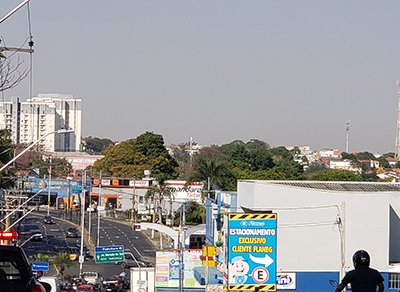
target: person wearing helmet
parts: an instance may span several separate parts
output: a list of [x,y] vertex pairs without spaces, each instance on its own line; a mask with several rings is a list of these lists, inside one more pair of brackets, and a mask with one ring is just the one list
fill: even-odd
[[370,257],[368,253],[364,250],[357,250],[353,256],[353,260],[354,270],[349,271],[343,278],[341,282],[334,291],[337,292],[341,292],[349,283],[351,286],[352,292],[377,292],[376,288],[378,287],[378,292],[384,292],[384,279],[380,273],[376,270],[369,267],[370,263]]

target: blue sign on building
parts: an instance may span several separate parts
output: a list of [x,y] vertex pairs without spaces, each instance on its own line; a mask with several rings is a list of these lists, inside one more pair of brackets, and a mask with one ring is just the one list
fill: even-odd
[[49,263],[47,262],[32,262],[32,271],[48,271],[49,269]]
[[235,213],[228,215],[228,282],[229,290],[235,290],[239,291],[244,290],[272,291],[276,291],[276,264],[277,220],[277,214],[273,213],[261,214]]

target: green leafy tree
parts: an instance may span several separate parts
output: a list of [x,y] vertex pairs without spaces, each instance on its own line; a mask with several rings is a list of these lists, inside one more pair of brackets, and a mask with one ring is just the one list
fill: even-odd
[[158,134],[155,134],[151,132],[145,132],[145,133],[141,135],[136,138],[136,142],[134,145],[134,150],[142,154],[147,157],[152,158],[156,158],[167,153],[168,153],[164,145],[164,140],[162,136]]
[[382,180],[373,172],[370,173],[362,173],[361,176],[363,181],[372,182],[377,182]]
[[101,138],[89,136],[82,139],[85,146],[85,150],[87,153],[94,154],[102,154],[102,153],[108,146],[113,145],[115,145],[113,141],[107,138]]
[[308,168],[304,171],[304,175],[306,179],[307,179],[312,176],[326,169],[328,169],[322,163],[314,162],[310,164]]
[[25,165],[22,167],[28,167],[32,168],[39,169],[39,176],[41,177],[49,175],[50,169],[50,162],[51,164],[51,177],[56,178],[66,177],[70,175],[72,171],[72,166],[65,158],[52,157],[51,162],[49,158],[43,161],[43,155],[38,152],[31,152],[30,155],[30,160],[29,165]]
[[194,155],[193,160],[193,169],[191,173],[185,178],[188,182],[203,182],[205,187],[208,188],[208,182],[210,182],[209,190],[224,189],[230,189],[230,184],[232,179],[235,180],[228,166],[227,160],[227,156],[225,155],[220,147],[213,145],[211,146],[202,148],[198,153]]
[[274,171],[281,174],[279,179],[282,180],[302,180],[304,179],[303,170],[303,166],[301,165],[297,162],[292,159],[292,157],[286,157],[286,158],[279,160],[274,168],[271,169],[270,172]]
[[[163,201],[166,199],[172,199],[171,196],[171,190],[167,186],[165,183],[169,178],[168,175],[161,173],[156,176],[156,180],[157,184],[153,185],[150,189],[147,190],[146,195],[146,200],[151,202],[154,204],[153,217],[153,223],[158,222],[162,223],[162,219],[163,209],[162,211]],[[158,219],[155,219],[157,215]]]
[[178,163],[171,157],[166,149],[163,145],[163,140],[161,136],[147,132],[146,133],[136,138],[121,142],[115,145],[111,145],[104,150],[104,157],[94,163],[93,170],[98,172],[101,171],[105,175],[120,177],[126,176],[133,177],[138,177],[142,176],[144,170],[151,170],[154,176],[155,175],[163,173],[172,178],[176,178],[178,175]]
[[189,201],[186,205],[185,210],[186,208],[186,223],[191,224],[200,224],[205,222],[205,206],[194,201]]
[[270,148],[269,144],[263,141],[256,139],[251,139],[250,141],[246,143],[247,149],[251,150],[252,149],[268,149]]
[[247,160],[248,156],[248,152],[246,146],[246,145],[243,141],[239,140],[236,140],[232,142],[231,143],[222,145],[220,148],[220,150],[228,159],[237,161],[241,161],[245,162]]
[[390,164],[389,163],[386,159],[386,158],[382,156],[376,159],[380,162],[379,163],[380,167],[386,168],[390,168]]
[[361,181],[363,180],[361,176],[361,175],[351,172],[352,171],[333,169],[325,169],[310,176],[308,180],[321,181]]
[[231,143],[227,144],[221,146],[221,150],[225,155],[230,162],[235,161],[239,161],[247,163],[248,167],[253,171],[263,170],[272,168],[274,165],[268,143],[259,140],[253,139],[247,143],[237,140]]
[[41,262],[48,262],[50,257],[48,256],[50,255],[46,255],[41,253],[38,253],[34,256],[36,261]]
[[230,190],[230,182],[234,179],[233,175],[225,163],[210,159],[205,159],[201,158],[195,160],[194,167],[194,171],[189,178],[189,182],[203,182],[206,187],[211,191],[218,190]]
[[381,156],[385,158],[385,159],[390,157],[391,158],[395,158],[396,156],[394,152],[389,152],[384,154]]
[[14,146],[11,139],[11,131],[6,129],[2,129],[1,131],[0,129],[0,161],[3,166],[6,163],[10,160],[11,160],[13,154]]
[[187,177],[191,172],[191,166],[190,164],[191,160],[189,152],[186,149],[188,148],[187,144],[180,144],[178,145],[172,146],[172,152],[173,152],[172,156],[176,161],[178,164],[179,170],[179,174],[181,178]]
[[359,152],[355,154],[357,160],[376,160],[376,158],[372,153],[368,152]]
[[273,159],[269,150],[265,148],[266,149],[254,149],[250,150],[248,156],[247,160],[250,166],[252,171],[264,170],[272,168],[275,166]]
[[50,262],[56,270],[57,272],[57,274],[61,275],[63,278],[65,269],[70,267],[75,264],[70,260],[69,255],[68,253],[60,253],[50,258],[49,259]]
[[292,153],[283,146],[279,146],[279,147],[272,148],[270,152],[273,160],[273,163],[277,164],[280,161],[286,159],[293,159],[293,157]]

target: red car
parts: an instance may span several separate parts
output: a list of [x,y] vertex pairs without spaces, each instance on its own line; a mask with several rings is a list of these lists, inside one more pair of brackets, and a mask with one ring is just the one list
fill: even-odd
[[93,286],[91,285],[85,284],[81,284],[83,285],[79,285],[77,288],[76,292],[93,292],[95,291]]

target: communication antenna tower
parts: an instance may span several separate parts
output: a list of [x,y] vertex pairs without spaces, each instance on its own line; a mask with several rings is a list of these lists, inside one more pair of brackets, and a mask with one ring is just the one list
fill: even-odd
[[190,137],[189,142],[189,162],[190,172],[192,169],[193,159],[192,155],[193,157],[193,137]]
[[398,81],[396,82],[397,86],[398,103],[397,114],[397,119],[396,132],[395,153],[396,159],[399,159],[400,157],[400,81]]
[[350,122],[352,121],[348,120],[346,121],[345,122],[345,152],[348,153],[349,153],[349,136]]

